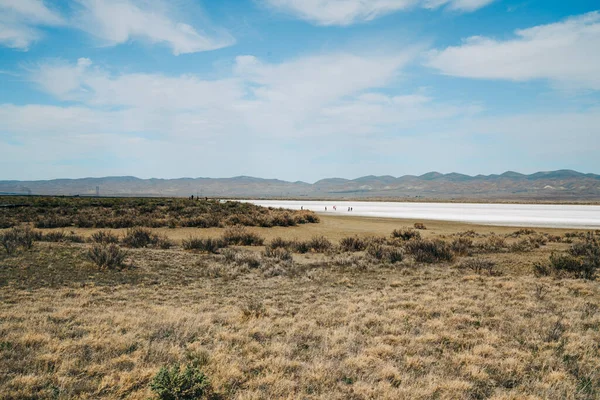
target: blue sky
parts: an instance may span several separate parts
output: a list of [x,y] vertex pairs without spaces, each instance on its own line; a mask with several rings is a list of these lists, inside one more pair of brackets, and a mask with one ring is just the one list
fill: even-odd
[[597,1],[481,0],[0,0],[0,179],[27,180],[131,175],[146,178],[255,176],[312,182],[325,177],[420,174],[431,171],[485,174],[514,170],[525,173],[566,168],[600,174],[600,5]]

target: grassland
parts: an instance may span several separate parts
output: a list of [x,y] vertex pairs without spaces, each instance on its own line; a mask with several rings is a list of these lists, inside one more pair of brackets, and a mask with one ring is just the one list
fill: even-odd
[[[582,279],[569,270],[554,271],[549,261],[553,254],[580,254],[584,245],[597,242],[597,234],[555,229],[527,230],[440,222],[320,216],[320,222],[287,227],[250,227],[233,229],[265,239],[263,245],[243,246],[224,243],[215,253],[183,249],[184,240],[231,238],[231,227],[191,228],[152,228],[150,233],[171,243],[166,249],[153,245],[132,249],[124,239],[132,230],[110,229],[127,255],[123,267],[99,269],[88,257],[98,228],[40,229],[30,249],[19,247],[10,255],[0,249],[0,399],[145,398],[156,397],[150,386],[161,367],[179,364],[197,366],[211,381],[207,398],[260,399],[270,398],[331,399],[590,399],[600,398],[600,290],[597,279]],[[424,251],[440,256],[419,262]],[[414,222],[424,222],[426,230],[412,230]]]

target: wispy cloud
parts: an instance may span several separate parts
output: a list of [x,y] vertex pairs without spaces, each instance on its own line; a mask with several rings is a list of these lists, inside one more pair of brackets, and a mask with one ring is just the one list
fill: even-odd
[[262,0],[270,7],[290,14],[298,18],[320,25],[348,25],[372,20],[382,16],[403,10],[418,8],[436,9],[445,6],[450,9],[465,12],[474,11],[493,2],[495,0]]
[[461,45],[431,52],[428,58],[427,64],[447,75],[462,77],[485,79],[498,79],[520,81],[536,79],[546,79],[555,84],[572,88],[600,90],[600,12],[592,12],[582,15],[569,18],[563,21],[515,31],[516,38],[509,40],[497,40],[487,37],[477,36],[468,38]]
[[41,0],[0,0],[0,45],[21,50],[27,50],[32,43],[40,39],[43,35],[39,28],[47,26],[56,26],[63,25],[65,22],[62,16],[56,11],[51,9]]
[[169,3],[157,0],[148,1],[128,0],[76,0],[81,7],[75,20],[76,26],[98,38],[106,44],[113,45],[124,43],[131,40],[144,40],[154,43],[160,43],[168,45],[176,55],[181,54],[213,50],[229,46],[235,42],[234,38],[225,31],[217,30],[211,34],[171,17],[172,7]]
[[0,45],[26,51],[32,43],[43,38],[43,28],[50,26],[62,26],[74,28],[84,31],[96,38],[104,45],[112,46],[138,40],[169,46],[175,55],[213,50],[229,46],[235,43],[235,39],[225,30],[212,26],[204,19],[202,28],[183,22],[186,12],[179,9],[178,4],[163,0],[75,0],[63,3],[63,14],[52,8],[42,0],[0,0]]

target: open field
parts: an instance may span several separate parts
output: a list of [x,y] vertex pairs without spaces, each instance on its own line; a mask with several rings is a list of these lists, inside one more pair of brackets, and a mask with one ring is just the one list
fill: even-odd
[[[550,255],[567,254],[587,266],[598,247],[598,233],[558,229],[527,230],[430,221],[320,216],[320,222],[287,227],[205,228],[150,228],[149,233],[162,240],[137,248],[130,229],[110,229],[126,255],[122,266],[100,268],[89,259],[89,252],[101,239],[96,228],[65,228],[31,231],[31,249],[25,243],[9,254],[0,248],[0,397],[8,399],[66,398],[156,398],[150,386],[161,367],[178,363],[200,369],[211,382],[203,397],[243,399],[287,398],[316,399],[593,399],[600,398],[600,289],[597,278],[550,264]],[[213,253],[194,248],[192,239],[211,239],[221,241]],[[238,236],[253,241],[254,246],[235,246]],[[412,229],[415,223],[423,223],[427,229]]]

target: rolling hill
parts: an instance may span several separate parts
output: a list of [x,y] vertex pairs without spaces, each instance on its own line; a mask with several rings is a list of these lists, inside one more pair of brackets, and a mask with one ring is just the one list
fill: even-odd
[[98,187],[101,196],[182,196],[197,195],[211,197],[305,198],[340,199],[409,199],[523,201],[600,201],[600,175],[582,173],[570,170],[540,172],[528,175],[510,171],[501,174],[471,176],[457,173],[430,172],[419,176],[407,175],[398,177],[388,176],[366,176],[355,179],[329,178],[320,180],[312,184],[304,182],[291,182],[275,179],[266,179],[244,176],[229,178],[140,179],[132,176],[34,181],[0,181],[0,194],[71,195],[94,196]]

